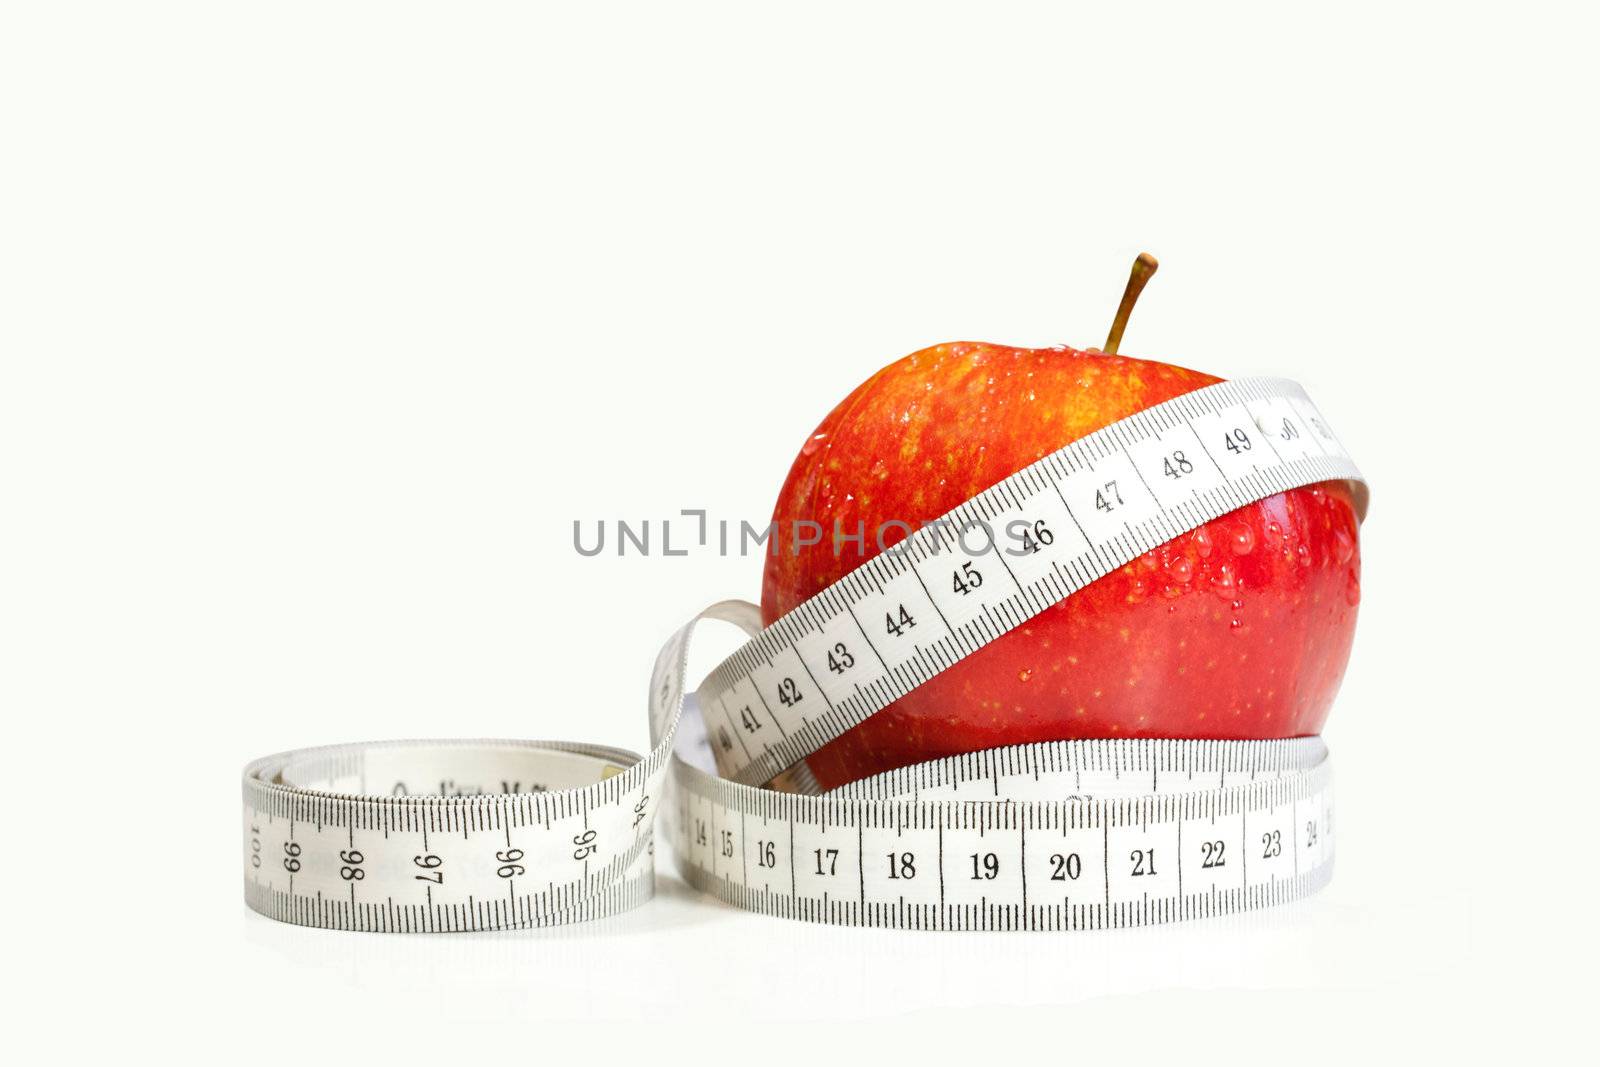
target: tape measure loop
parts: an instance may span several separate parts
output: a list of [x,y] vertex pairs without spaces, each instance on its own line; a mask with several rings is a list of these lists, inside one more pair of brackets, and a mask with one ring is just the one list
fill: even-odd
[[[1332,783],[1326,749],[1318,738],[1265,741],[1099,740],[1037,743],[966,754],[878,775],[822,796],[803,759],[934,675],[1149,549],[1247,503],[1300,486],[1343,478],[1366,490],[1354,465],[1299,386],[1267,378],[1214,384],[1117,422],[1033,464],[957,508],[946,519],[994,523],[1036,512],[1060,517],[1057,536],[971,604],[948,603],[918,569],[946,565],[956,545],[939,525],[912,534],[901,550],[874,558],[763,630],[756,606],[735,600],[712,605],[670,638],[657,657],[649,692],[651,751],[643,756],[607,746],[529,741],[402,741],[301,750],[254,761],[243,773],[244,899],[256,912],[301,925],[380,932],[437,932],[545,927],[617,914],[654,893],[654,843],[668,840],[688,883],[733,905],[782,917],[852,925],[938,930],[1071,930],[1117,928],[1238,912],[1298,898],[1326,884],[1333,860]],[[1166,437],[1237,431],[1266,441],[1246,459],[1211,454],[1209,473],[1177,488],[1158,476],[1128,478],[1150,496],[1114,526],[1074,512],[1074,494],[1108,467],[1158,463]],[[872,641],[857,618],[895,585],[919,585],[944,630],[907,651]],[[685,681],[690,638],[704,620],[735,624],[750,638],[690,694]],[[838,627],[868,641],[873,653],[832,670],[825,654]],[[781,775],[787,792],[761,787]]]

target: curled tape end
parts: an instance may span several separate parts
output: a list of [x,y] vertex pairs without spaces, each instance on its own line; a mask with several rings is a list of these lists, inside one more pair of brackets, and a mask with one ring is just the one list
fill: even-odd
[[1359,524],[1364,523],[1368,512],[1370,501],[1370,490],[1365,482],[1354,480],[1345,480],[1344,484],[1349,488]]

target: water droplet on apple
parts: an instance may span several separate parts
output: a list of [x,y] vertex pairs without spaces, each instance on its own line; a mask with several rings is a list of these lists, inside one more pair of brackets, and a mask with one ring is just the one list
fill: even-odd
[[1193,563],[1185,556],[1174,556],[1166,563],[1166,571],[1170,578],[1178,582],[1187,583],[1193,579]]
[[1335,559],[1339,566],[1347,565],[1353,557],[1355,546],[1354,540],[1345,528],[1341,528],[1335,531],[1334,539],[1335,543]]
[[1210,556],[1213,546],[1212,541],[1206,529],[1202,527],[1195,530],[1192,536],[1192,540],[1195,545],[1200,556],[1205,559]]
[[1212,589],[1218,596],[1230,600],[1234,599],[1236,586],[1236,577],[1230,564],[1224,563],[1217,570],[1211,580]]
[[1029,681],[1033,673],[1032,669],[1024,669],[1019,672],[1018,677],[1019,681],[1025,683]]
[[1256,540],[1254,532],[1249,526],[1240,524],[1233,527],[1230,532],[1229,543],[1234,554],[1242,556],[1250,553],[1255,546]]

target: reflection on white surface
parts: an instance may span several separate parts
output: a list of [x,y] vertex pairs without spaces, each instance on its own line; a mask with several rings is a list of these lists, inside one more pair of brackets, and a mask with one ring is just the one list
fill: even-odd
[[[600,922],[544,931],[432,936],[363,935],[298,928],[244,914],[246,938],[256,951],[294,969],[300,979],[358,1004],[365,996],[402,1009],[411,1002],[454,1017],[676,1018],[699,1003],[717,1003],[746,1021],[795,1015],[865,1019],[926,1010],[1056,1004],[1171,989],[1345,988],[1371,990],[1464,962],[1469,940],[1466,899],[1433,901],[1424,922],[1405,906],[1381,913],[1342,906],[1328,893],[1297,904],[1231,917],[1142,929],[1053,935],[937,934],[839,928],[765,917],[727,907],[690,889],[673,873],[661,873],[656,900],[630,913]],[[1389,970],[1374,967],[1368,945],[1386,943]]]

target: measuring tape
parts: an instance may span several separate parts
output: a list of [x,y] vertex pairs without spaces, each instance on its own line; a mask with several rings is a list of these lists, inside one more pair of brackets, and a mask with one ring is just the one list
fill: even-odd
[[[1121,927],[1234,912],[1299,898],[1328,881],[1333,855],[1331,776],[1320,738],[1262,741],[1092,740],[1018,745],[924,763],[820,794],[802,760],[938,672],[1140,554],[1241,506],[1290,489],[1327,480],[1351,480],[1361,512],[1367,496],[1359,472],[1300,387],[1283,380],[1249,379],[1212,385],[1125,418],[1026,467],[855,570],[764,629],[755,605],[730,601],[709,607],[670,639],[657,658],[649,696],[652,749],[644,758],[620,749],[560,742],[404,741],[301,750],[256,761],[244,770],[245,900],[263,915],[305,925],[372,931],[468,931],[547,926],[601,917],[641,904],[654,891],[654,829],[661,819],[687,881],[732,905],[770,914],[843,924],[926,929],[1079,929]],[[738,625],[750,638],[692,693],[685,686],[690,636],[709,620]],[[965,563],[986,567],[995,579],[961,595],[948,578]],[[1111,480],[1122,486],[1120,507],[1110,514],[1092,504]],[[880,617],[917,619],[914,631],[870,626]],[[1013,546],[995,531],[1042,531]]]

